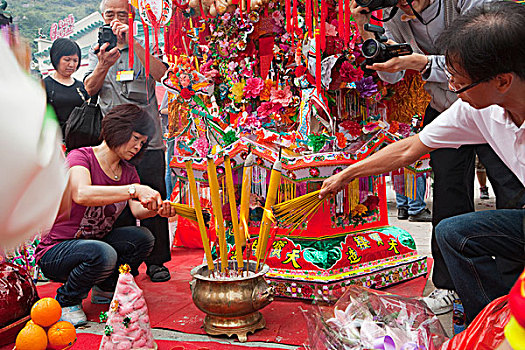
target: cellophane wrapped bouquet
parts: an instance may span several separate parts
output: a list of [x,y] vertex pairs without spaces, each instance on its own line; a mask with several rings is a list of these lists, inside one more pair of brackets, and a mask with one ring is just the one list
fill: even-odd
[[448,338],[439,320],[422,301],[356,286],[351,286],[333,306],[319,306],[315,312],[305,313],[305,316],[308,320],[310,348],[317,350],[332,349],[342,350],[372,349],[391,350],[430,350],[439,349]]

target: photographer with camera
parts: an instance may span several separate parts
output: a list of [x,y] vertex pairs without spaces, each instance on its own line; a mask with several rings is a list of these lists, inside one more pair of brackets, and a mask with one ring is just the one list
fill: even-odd
[[[445,70],[445,57],[436,43],[440,34],[448,28],[454,20],[472,9],[490,1],[481,0],[354,0],[351,5],[351,11],[363,39],[377,39],[377,35],[365,30],[365,24],[369,23],[372,11],[385,8],[384,27],[388,45],[407,43],[412,47],[413,53],[392,57],[386,60],[374,61],[367,58],[367,68],[378,71],[379,76],[384,82],[395,83],[402,79],[406,70],[418,71],[426,83],[424,87],[432,99],[425,112],[424,127],[455,102],[462,91],[450,91]],[[455,288],[437,244],[435,228],[442,219],[474,211],[473,191],[474,181],[474,161],[476,152],[485,166],[496,195],[496,208],[516,207],[524,203],[514,203],[513,198],[524,186],[494,152],[488,144],[463,146],[458,148],[441,148],[430,153],[434,177],[433,206],[432,223],[433,227],[431,244],[434,267],[432,280],[436,288],[429,296],[423,299],[436,315],[452,311],[452,301],[456,297]],[[512,279],[519,267],[500,258],[498,262],[501,271]],[[362,49],[375,49],[370,44]]]
[[[132,70],[129,69],[128,26],[129,15],[134,16],[127,0],[101,0],[100,9],[105,24],[99,31],[99,42],[93,46],[89,54],[89,68],[84,81],[86,89],[89,95],[99,94],[99,103],[103,116],[113,107],[121,104],[132,103],[143,108],[154,123],[156,131],[149,143],[143,158],[136,167],[142,184],[149,186],[160,193],[162,198],[166,198],[166,188],[164,180],[166,163],[160,121],[158,114],[158,106],[155,91],[156,81],[160,81],[167,68],[163,62],[146,51],[142,42],[133,38],[133,51],[136,57]],[[149,257],[145,260],[147,267],[147,273],[153,282],[163,282],[170,279],[170,274],[164,263],[171,259],[169,240],[168,219],[158,216],[142,220],[140,225],[149,229],[155,237],[155,244]],[[116,227],[135,225],[136,221],[128,207],[120,216],[115,224]],[[149,61],[150,75],[146,77],[145,70],[146,55],[149,55]]]

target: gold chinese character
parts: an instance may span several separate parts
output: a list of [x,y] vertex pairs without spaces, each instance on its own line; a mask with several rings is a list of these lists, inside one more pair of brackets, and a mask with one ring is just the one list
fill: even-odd
[[393,250],[396,254],[399,254],[399,252],[397,248],[398,243],[397,243],[395,239],[391,238],[390,238],[389,242],[389,246],[388,250],[391,251]]
[[348,261],[349,259],[350,263],[355,264],[359,263],[361,261],[362,257],[358,255],[358,253],[353,248],[349,247],[348,248],[348,252],[346,253],[348,256]]
[[300,250],[298,249],[293,249],[292,252],[287,253],[287,259],[281,263],[286,264],[287,264],[291,262],[294,268],[299,269],[302,267],[296,261],[300,256]]

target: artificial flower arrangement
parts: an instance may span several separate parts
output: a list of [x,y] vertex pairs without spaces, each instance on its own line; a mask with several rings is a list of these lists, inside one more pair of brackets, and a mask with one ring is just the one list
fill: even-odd
[[[207,96],[212,98],[202,104],[194,101],[199,95],[191,85],[180,90],[181,97],[191,106],[210,116],[223,129],[228,126],[232,128],[225,139],[226,133],[216,129],[216,135],[208,138],[208,143],[225,146],[241,137],[248,137],[258,142],[284,147],[298,154],[306,152],[343,151],[355,148],[355,143],[363,143],[382,128],[390,126],[385,122],[371,132],[365,130],[368,123],[386,119],[386,113],[381,102],[388,93],[376,75],[366,76],[361,66],[360,37],[355,25],[351,20],[345,19],[345,24],[338,20],[338,4],[328,1],[312,5],[311,1],[298,2],[290,10],[284,2],[269,2],[266,6],[248,11],[238,6],[228,6],[224,13],[213,16],[195,17],[194,8],[190,7],[182,10],[189,19],[192,41],[187,59],[194,71],[190,77],[199,78],[205,76],[209,84]],[[325,29],[319,46],[319,34],[314,35],[309,23],[316,23]],[[325,9],[316,22],[310,18],[315,9]],[[190,149],[194,144],[186,142]],[[214,102],[218,108],[211,108]]]

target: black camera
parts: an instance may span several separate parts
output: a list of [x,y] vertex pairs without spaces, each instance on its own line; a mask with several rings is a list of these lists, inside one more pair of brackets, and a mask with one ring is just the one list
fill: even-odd
[[361,51],[365,59],[366,65],[371,65],[375,63],[380,63],[385,62],[395,57],[412,54],[413,51],[410,45],[406,43],[390,45],[386,44],[387,38],[383,35],[385,32],[384,28],[375,25],[365,24],[364,29],[367,31],[374,33],[375,39],[366,39],[362,45]]
[[105,50],[106,52],[116,47],[117,43],[117,36],[114,34],[112,29],[110,25],[106,24],[99,28],[98,34],[98,38],[99,50],[105,42],[109,43],[108,47]]
[[366,7],[368,8],[370,12],[381,9],[396,6],[398,2],[398,0],[356,0],[357,5],[361,7]]

